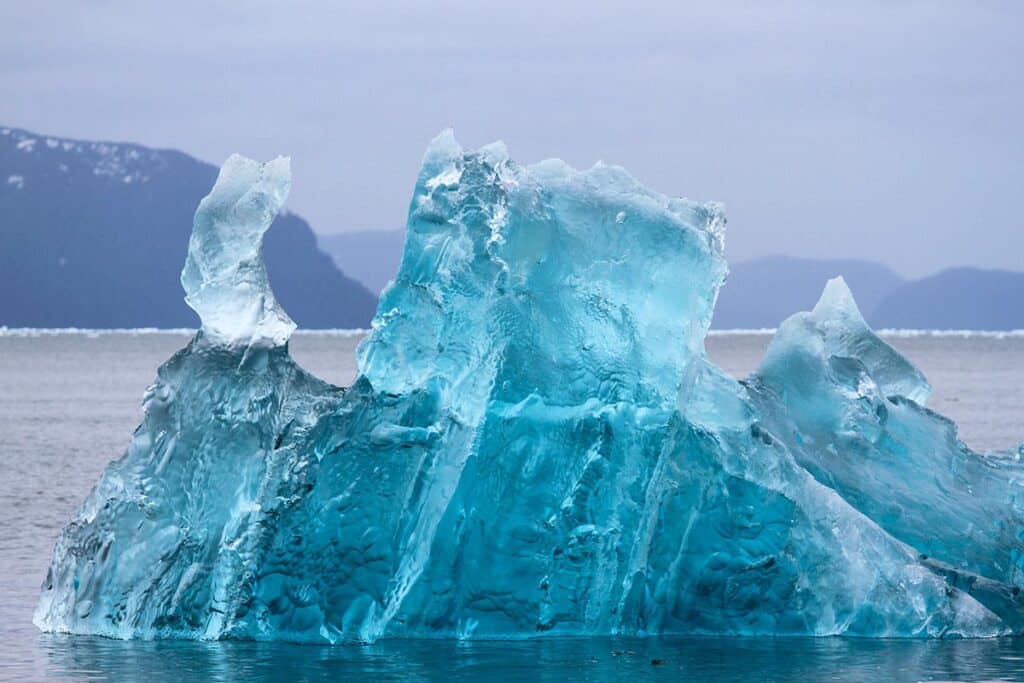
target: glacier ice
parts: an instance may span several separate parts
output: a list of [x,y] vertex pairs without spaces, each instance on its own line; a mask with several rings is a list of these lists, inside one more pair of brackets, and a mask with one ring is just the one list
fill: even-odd
[[383,637],[517,638],[546,635],[663,634],[986,636],[1023,632],[1020,458],[980,456],[960,444],[953,424],[924,407],[930,388],[921,373],[869,329],[841,279],[830,282],[815,309],[784,322],[756,373],[738,382],[708,361],[703,348],[718,289],[726,277],[721,209],[651,193],[620,168],[602,165],[580,172],[556,160],[520,167],[499,143],[468,153],[446,132],[429,145],[412,199],[402,264],[358,353],[360,375],[348,389],[333,387],[305,373],[290,358],[286,341],[294,325],[273,298],[260,257],[260,238],[287,193],[290,170],[283,159],[263,165],[233,156],[198,210],[182,283],[204,325],[191,344],[162,366],[145,399],[145,417],[122,458],[112,463],[58,540],[35,618],[43,630],[135,638],[241,638],[320,642],[370,641]]
[[262,238],[283,204],[290,190],[290,160],[282,157],[263,165],[239,155],[232,155],[225,163],[210,194],[202,200],[196,214],[181,282],[186,294],[185,301],[200,315],[205,340],[224,345],[235,345],[244,342],[254,346],[276,346],[286,343],[296,326],[276,301],[270,288],[261,252]]

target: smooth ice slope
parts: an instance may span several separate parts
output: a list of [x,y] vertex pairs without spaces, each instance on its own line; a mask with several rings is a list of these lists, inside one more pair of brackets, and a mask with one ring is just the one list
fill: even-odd
[[1022,605],[1019,588],[1024,582],[1021,534],[1024,529],[1023,466],[1019,457],[1007,454],[978,455],[957,440],[955,424],[922,406],[931,389],[920,372],[868,329],[841,278],[830,281],[813,313],[794,315],[781,326],[751,384],[766,418],[765,427],[788,441],[788,447],[801,465],[893,536],[918,550],[923,564],[969,592],[1016,630],[1021,629]]
[[35,619],[42,629],[124,637],[247,638],[334,642],[413,636],[476,638],[579,634],[713,633],[758,635],[985,636],[1021,631],[1019,463],[977,456],[958,443],[952,424],[921,406],[930,390],[921,373],[867,329],[842,281],[831,282],[816,309],[785,322],[758,373],[740,383],[709,363],[702,346],[726,267],[721,251],[724,220],[718,207],[663,197],[642,187],[622,169],[600,165],[580,173],[557,161],[518,167],[499,143],[467,154],[447,132],[430,144],[414,192],[402,265],[359,352],[360,374],[350,389],[333,388],[304,374],[289,358],[286,342],[292,323],[274,302],[259,261],[260,236],[288,188],[287,167],[229,159],[210,198],[200,204],[183,285],[205,324],[194,342],[164,365],[147,396],[145,420],[122,459],[112,464],[58,542]]

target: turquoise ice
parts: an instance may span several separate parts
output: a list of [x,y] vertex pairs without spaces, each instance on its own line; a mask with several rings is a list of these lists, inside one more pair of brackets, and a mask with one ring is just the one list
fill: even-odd
[[350,388],[335,388],[308,375],[291,360],[286,343],[294,325],[272,296],[260,256],[261,236],[286,196],[290,179],[286,160],[260,164],[232,156],[197,213],[182,285],[204,324],[194,340],[162,367],[145,400],[145,417],[123,458],[112,463],[57,543],[35,620],[43,630],[134,638],[243,638],[313,642],[365,642],[384,637],[512,638],[596,634],[697,634],[973,637],[1023,632],[1020,458],[980,456],[958,442],[954,424],[923,407],[931,388],[919,371],[867,328],[842,280],[830,281],[816,309],[785,321],[757,373],[739,382],[708,362],[703,347],[718,290],[726,277],[721,208],[655,194],[616,166],[577,171],[557,160],[519,167],[499,143],[468,153],[446,132],[426,152],[411,204],[402,264],[359,351],[359,375]]

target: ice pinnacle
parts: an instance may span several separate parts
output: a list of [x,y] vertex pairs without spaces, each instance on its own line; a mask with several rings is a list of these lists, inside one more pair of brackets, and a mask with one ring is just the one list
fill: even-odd
[[181,276],[186,302],[201,316],[203,337],[211,342],[228,345],[279,345],[286,342],[295,328],[295,324],[277,302],[271,290],[262,255],[262,239],[288,195],[291,183],[290,160],[284,157],[263,164],[233,154],[224,164],[211,193],[201,202],[195,216],[186,263]]

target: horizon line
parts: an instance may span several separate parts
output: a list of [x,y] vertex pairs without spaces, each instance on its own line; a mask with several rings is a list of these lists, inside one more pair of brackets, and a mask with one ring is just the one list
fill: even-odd
[[[34,338],[50,336],[78,335],[92,337],[107,335],[135,336],[156,335],[195,335],[200,328],[176,327],[167,328],[153,327],[120,328],[42,327],[11,327],[0,325],[0,338]],[[1007,338],[1024,337],[1024,329],[999,330],[965,329],[882,328],[872,331],[881,336],[902,338],[919,337],[968,337]],[[368,328],[298,328],[292,335],[351,337],[365,335],[372,331]],[[706,336],[766,336],[776,334],[778,328],[711,328]]]

